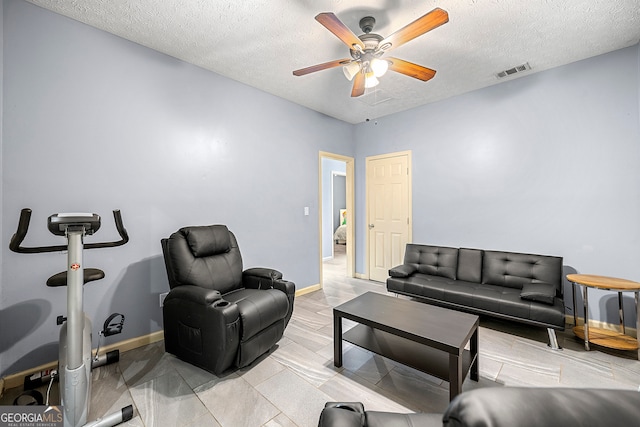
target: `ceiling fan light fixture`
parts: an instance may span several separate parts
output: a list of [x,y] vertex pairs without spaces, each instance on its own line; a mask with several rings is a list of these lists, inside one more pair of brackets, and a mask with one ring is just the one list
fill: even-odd
[[361,67],[360,63],[356,61],[352,61],[343,67],[343,71],[346,78],[350,81],[352,81],[355,75],[359,72],[360,72]]
[[389,65],[388,61],[376,58],[372,60],[370,65],[371,69],[376,77],[381,77],[387,72]]
[[353,83],[351,93],[352,98],[359,97],[365,94],[365,89],[373,88],[379,84],[378,78],[382,77],[389,68],[393,71],[423,81],[427,81],[434,77],[436,71],[413,63],[396,58],[380,59],[383,54],[404,44],[448,22],[448,13],[440,8],[435,8],[429,12],[385,38],[372,32],[376,20],[372,17],[368,16],[360,20],[359,24],[364,33],[358,36],[337,17],[334,13],[326,12],[316,15],[315,20],[341,40],[350,50],[351,59],[347,58],[335,60],[293,71],[293,76],[301,76],[319,71],[341,66],[346,78]]
[[379,80],[378,80],[373,72],[368,72],[366,73],[365,74],[365,83],[364,85],[366,89],[372,88],[378,85],[379,84]]

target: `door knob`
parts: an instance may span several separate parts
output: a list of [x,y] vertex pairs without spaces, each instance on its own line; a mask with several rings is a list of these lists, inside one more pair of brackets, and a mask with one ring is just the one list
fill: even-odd
[[368,227],[370,229],[374,228],[376,226],[373,224],[369,224]]

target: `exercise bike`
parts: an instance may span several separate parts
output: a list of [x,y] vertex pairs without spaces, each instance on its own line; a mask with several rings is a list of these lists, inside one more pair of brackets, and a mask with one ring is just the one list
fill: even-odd
[[[59,316],[56,323],[63,326],[60,331],[58,370],[64,427],[75,427],[84,426],[99,427],[114,426],[132,418],[133,414],[133,406],[129,405],[114,413],[92,422],[87,423],[91,394],[91,369],[100,366],[117,361],[120,357],[117,349],[102,356],[98,355],[99,345],[94,358],[92,354],[92,323],[83,310],[83,284],[104,278],[104,271],[94,268],[84,268],[82,256],[84,249],[106,248],[124,245],[129,241],[128,233],[123,225],[119,209],[113,211],[116,228],[121,238],[119,241],[84,244],[83,240],[86,235],[92,235],[100,228],[101,220],[100,215],[87,213],[58,213],[48,217],[48,229],[52,234],[67,237],[67,245],[32,247],[20,247],[27,233],[32,210],[24,208],[21,212],[17,231],[12,237],[9,247],[14,252],[31,254],[36,253],[67,251],[67,270],[52,276],[47,280],[47,286],[54,287],[67,286],[67,317]],[[121,332],[124,318],[121,314],[115,313],[108,318],[100,335],[105,336],[113,335]]]

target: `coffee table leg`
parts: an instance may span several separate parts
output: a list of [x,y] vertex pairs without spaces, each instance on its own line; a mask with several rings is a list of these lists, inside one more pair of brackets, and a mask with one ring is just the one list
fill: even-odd
[[461,393],[462,389],[462,359],[461,355],[451,354],[449,356],[449,374],[450,396],[450,402],[456,396]]
[[338,367],[342,367],[342,317],[340,316],[334,311],[334,366]]
[[470,371],[470,378],[475,381],[479,381],[479,364],[478,329],[477,326],[471,338],[470,347],[471,356],[473,361]]

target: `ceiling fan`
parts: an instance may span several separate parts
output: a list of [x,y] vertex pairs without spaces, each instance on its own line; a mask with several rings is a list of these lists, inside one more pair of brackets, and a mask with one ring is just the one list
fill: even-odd
[[340,39],[350,50],[351,58],[340,59],[316,65],[293,71],[294,76],[300,76],[327,69],[343,66],[343,70],[346,77],[354,82],[352,88],[351,97],[357,97],[363,95],[366,88],[375,87],[379,82],[377,77],[381,77],[388,69],[426,82],[435,76],[436,71],[407,61],[392,57],[380,59],[385,53],[406,43],[448,22],[448,13],[440,8],[436,8],[385,38],[372,32],[375,21],[374,17],[368,16],[361,19],[359,25],[364,34],[357,36],[331,12],[317,14],[315,19]]

